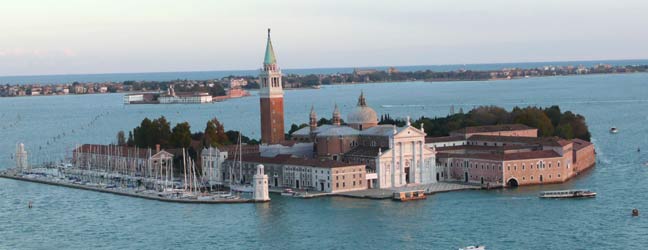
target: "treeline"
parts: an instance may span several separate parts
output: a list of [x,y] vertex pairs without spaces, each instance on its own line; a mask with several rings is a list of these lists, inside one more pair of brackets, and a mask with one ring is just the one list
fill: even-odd
[[377,71],[361,75],[350,73],[343,73],[328,75],[314,75],[316,74],[301,75],[291,74],[283,77],[283,82],[292,84],[299,83],[304,87],[308,87],[316,85],[324,85],[346,83],[367,83],[371,82],[402,81],[414,81],[418,80],[427,81],[461,81],[487,80],[491,78],[490,72],[486,71],[457,71],[437,72],[428,70],[416,71],[395,72],[389,73],[385,71]]
[[[128,134],[127,140],[123,131],[119,131],[117,135],[117,144],[123,146],[134,146],[142,148],[155,148],[157,144],[162,148],[188,148],[198,145],[197,151],[203,147],[215,147],[239,142],[238,141],[238,131],[229,130],[225,131],[224,125],[215,118],[207,122],[205,127],[202,131],[192,132],[188,122],[177,123],[173,128],[163,115],[162,117],[152,120],[148,118],[143,119],[141,123]],[[241,142],[249,144],[258,144],[258,141],[249,138],[245,136],[241,136]]]
[[[554,106],[543,108],[529,106],[524,108],[516,107],[509,111],[503,108],[495,106],[480,106],[466,113],[461,112],[443,117],[427,118],[429,117],[422,117],[413,122],[413,126],[419,127],[422,124],[428,136],[434,137],[443,136],[447,136],[452,131],[471,126],[476,126],[506,124],[519,123],[538,129],[538,136],[543,137],[556,136],[567,139],[579,138],[588,141],[592,138],[585,119],[582,115],[576,114],[570,111],[562,112],[559,106]],[[405,125],[406,121],[402,119],[393,119],[387,114],[380,117],[379,124],[395,124],[399,126]]]

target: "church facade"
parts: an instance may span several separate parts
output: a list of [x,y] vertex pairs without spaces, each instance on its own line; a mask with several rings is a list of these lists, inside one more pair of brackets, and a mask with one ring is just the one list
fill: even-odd
[[378,125],[377,115],[375,111],[367,105],[365,96],[361,92],[356,105],[347,116],[347,124],[341,124],[341,113],[336,105],[332,114],[332,124],[317,125],[317,116],[313,108],[309,116],[309,126],[296,131],[292,134],[292,140],[299,142],[314,142],[315,157],[320,159],[333,160],[351,163],[360,163],[365,165],[367,169],[367,179],[370,188],[388,188],[401,187],[410,184],[429,184],[437,181],[436,175],[437,170],[434,149],[429,147],[425,143],[425,133],[423,129],[416,128],[409,123],[409,119],[405,126],[399,127],[392,125]]

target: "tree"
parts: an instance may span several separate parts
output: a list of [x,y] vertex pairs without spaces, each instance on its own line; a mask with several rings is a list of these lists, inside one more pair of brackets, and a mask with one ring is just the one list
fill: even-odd
[[117,133],[117,145],[122,146],[126,145],[126,140],[124,131],[122,130]]
[[129,137],[128,135],[127,145],[133,147],[131,146],[135,146],[135,144],[133,136],[133,132],[131,131],[129,131]]
[[192,135],[190,129],[190,125],[186,122],[182,122],[184,123],[178,123],[172,130],[171,136],[170,139],[170,146],[172,146],[178,148],[187,148],[191,145]]

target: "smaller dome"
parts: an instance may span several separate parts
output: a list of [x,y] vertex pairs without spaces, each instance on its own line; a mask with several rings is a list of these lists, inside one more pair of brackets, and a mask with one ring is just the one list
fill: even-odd
[[348,114],[346,122],[350,124],[377,124],[378,122],[377,113],[371,108],[367,104],[363,93],[361,93],[360,97],[359,95],[357,106]]
[[365,106],[357,106],[348,114],[346,122],[350,124],[373,124],[378,122],[377,114],[372,108]]

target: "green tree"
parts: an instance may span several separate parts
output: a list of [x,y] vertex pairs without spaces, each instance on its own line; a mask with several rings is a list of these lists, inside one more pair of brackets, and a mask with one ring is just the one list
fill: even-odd
[[122,146],[126,145],[126,140],[124,131],[123,130],[118,132],[116,138],[117,136],[117,145]]
[[172,130],[171,136],[170,139],[170,146],[172,146],[178,148],[187,148],[191,145],[192,135],[190,129],[190,125],[186,122],[182,122],[184,123],[178,123]]

